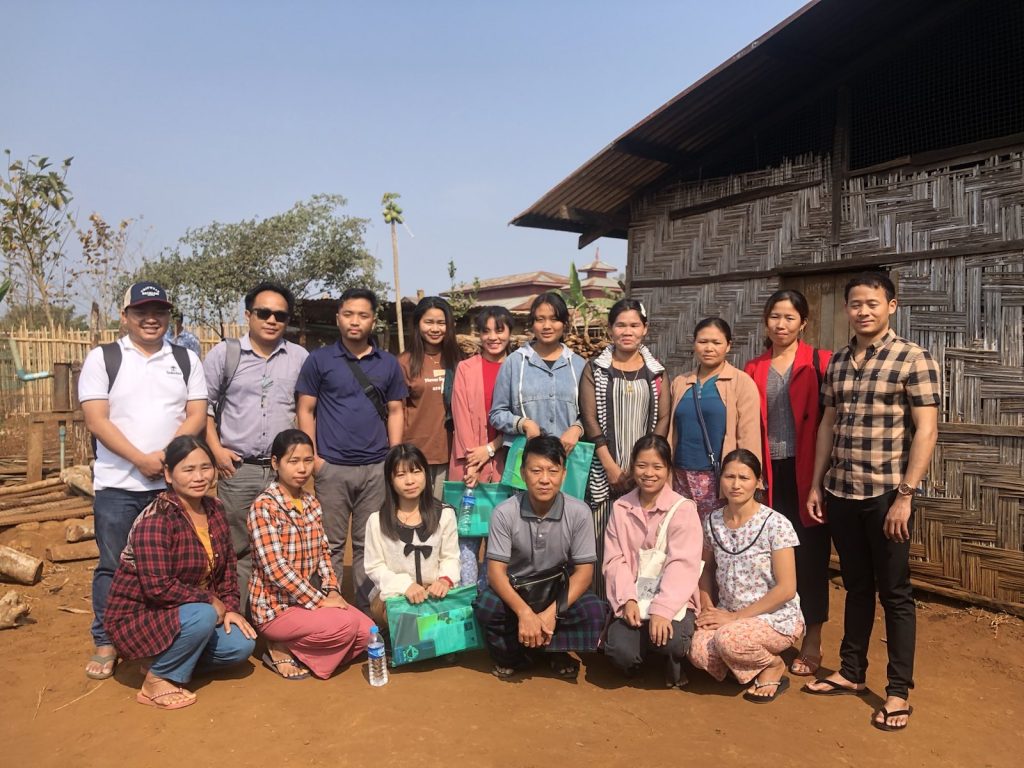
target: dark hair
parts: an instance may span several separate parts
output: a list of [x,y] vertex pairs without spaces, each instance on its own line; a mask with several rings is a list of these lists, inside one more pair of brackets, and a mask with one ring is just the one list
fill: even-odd
[[617,301],[610,308],[608,314],[608,327],[612,326],[616,321],[619,315],[627,311],[636,311],[644,325],[647,325],[648,320],[644,306],[639,300],[625,298]]
[[789,289],[775,291],[766,302],[763,315],[763,318],[766,322],[775,305],[784,301],[789,301],[797,312],[800,317],[801,321],[806,321],[809,316],[809,306],[806,298],[800,291]]
[[566,460],[566,451],[559,438],[551,435],[539,435],[526,441],[523,451],[521,466],[525,467],[527,455],[536,455],[547,459],[560,466],[565,466]]
[[760,480],[762,475],[762,466],[760,461],[755,454],[746,449],[739,448],[732,451],[725,455],[722,461],[721,466],[723,470],[727,464],[734,462],[738,462],[749,468],[754,474],[756,479]]
[[[378,306],[378,300],[376,295],[372,290],[365,288],[358,287],[346,289],[342,294],[338,302],[338,310],[340,310],[346,301],[360,299],[368,301],[371,305],[373,312],[376,313]],[[399,299],[398,308],[400,311],[401,303]]]
[[437,309],[443,312],[446,324],[444,336],[441,343],[441,353],[442,367],[452,371],[462,357],[461,352],[456,340],[455,323],[450,304],[445,299],[435,296],[421,298],[415,307],[412,317],[414,329],[410,346],[410,378],[415,379],[421,375],[425,351],[424,344],[419,328],[420,321],[430,309]]
[[481,307],[478,311],[474,319],[474,326],[477,332],[481,334],[486,331],[487,322],[492,319],[494,320],[496,329],[501,330],[507,328],[511,329],[513,324],[513,319],[510,311],[506,308],[502,306],[493,305]]
[[653,450],[666,465],[671,468],[672,464],[671,448],[666,438],[655,434],[648,434],[638,439],[634,445],[630,458],[630,474],[640,452],[647,450]]
[[568,309],[564,299],[560,294],[553,292],[546,292],[538,295],[533,301],[530,308],[527,320],[527,325],[532,327],[536,320],[536,315],[539,308],[545,304],[551,306],[557,320],[564,324],[568,325],[570,321]]
[[273,292],[279,294],[286,302],[289,314],[293,314],[295,301],[293,292],[279,283],[268,281],[263,281],[246,293],[244,300],[245,310],[250,311],[253,309],[255,300],[260,293],[267,292]]
[[728,323],[723,319],[719,317],[707,317],[698,322],[695,327],[693,336],[695,341],[701,331],[709,327],[714,327],[721,331],[729,344],[732,340],[732,332]]
[[216,462],[211,450],[203,439],[194,435],[180,435],[171,441],[164,450],[164,465],[168,472],[172,472],[175,467],[196,449],[201,449],[215,466]]
[[861,286],[871,288],[883,288],[888,302],[896,299],[896,288],[892,280],[885,273],[874,271],[868,271],[859,274],[850,279],[846,284],[844,290],[844,301],[848,302],[850,293],[853,288]]
[[410,443],[401,443],[391,448],[384,462],[384,470],[387,486],[384,504],[380,512],[379,522],[382,534],[392,540],[399,540],[398,529],[399,525],[397,517],[398,495],[392,482],[394,474],[402,466],[421,469],[424,474],[425,484],[419,500],[419,509],[424,530],[423,537],[429,537],[436,531],[439,525],[442,507],[442,503],[434,497],[430,481],[429,465],[422,451]]
[[301,430],[292,428],[284,430],[278,433],[274,439],[270,451],[270,456],[280,461],[295,447],[301,445],[306,445],[314,449],[312,440],[306,433]]

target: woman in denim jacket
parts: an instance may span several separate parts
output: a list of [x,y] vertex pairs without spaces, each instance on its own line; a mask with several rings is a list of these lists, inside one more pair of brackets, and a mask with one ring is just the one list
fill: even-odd
[[543,434],[559,437],[568,454],[582,437],[583,427],[579,419],[578,386],[586,361],[561,342],[569,320],[569,314],[564,300],[556,293],[542,293],[532,303],[527,323],[534,335],[534,339],[509,355],[499,371],[495,386],[489,418],[493,427],[506,435],[509,441],[519,434],[525,435],[527,439]]

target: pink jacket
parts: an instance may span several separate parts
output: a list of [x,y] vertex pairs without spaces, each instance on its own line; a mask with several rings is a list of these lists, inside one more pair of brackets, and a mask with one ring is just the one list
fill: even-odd
[[[670,508],[683,497],[673,491],[670,484],[665,485],[652,512],[646,514],[640,506],[639,492],[635,489],[614,502],[606,530],[603,569],[608,600],[615,615],[620,617],[626,601],[636,598],[636,583],[640,548],[651,548],[656,541],[658,528]],[[703,544],[703,536],[696,506],[691,500],[684,500],[677,509],[669,526],[667,553],[659,591],[650,605],[650,613],[671,620],[685,605],[698,613],[699,598],[698,585]]]
[[[461,482],[464,478],[467,451],[487,443],[488,412],[485,408],[482,359],[478,354],[460,362],[456,368],[452,392],[452,415],[454,426],[448,480]],[[505,448],[497,451],[495,457],[484,466],[479,477],[480,482],[489,483],[500,482],[504,467]]]

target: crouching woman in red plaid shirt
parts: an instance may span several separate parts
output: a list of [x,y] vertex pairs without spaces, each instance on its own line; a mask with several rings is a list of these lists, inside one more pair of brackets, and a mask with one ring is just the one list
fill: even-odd
[[321,505],[313,494],[302,489],[313,473],[314,455],[312,440],[302,430],[288,429],[276,435],[271,448],[271,463],[278,477],[252,504],[248,518],[253,566],[249,587],[249,604],[252,617],[260,632],[268,641],[268,651],[262,659],[265,666],[288,680],[307,679],[310,673],[325,680],[341,665],[352,661],[366,650],[372,620],[342,599],[338,579],[331,563],[329,544],[323,528]]
[[216,465],[206,443],[190,434],[176,437],[165,449],[165,479],[170,487],[145,508],[133,525],[110,589],[104,625],[120,654],[126,658],[154,657],[135,700],[142,704],[170,710],[189,706],[196,701],[196,694],[184,688],[197,668],[207,670],[241,663],[252,654],[256,632],[240,614],[235,555],[221,501],[206,495],[213,483]]

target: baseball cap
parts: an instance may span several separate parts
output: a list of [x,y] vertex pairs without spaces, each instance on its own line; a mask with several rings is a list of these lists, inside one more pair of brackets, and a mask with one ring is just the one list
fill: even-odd
[[125,293],[122,307],[126,309],[140,306],[144,304],[155,303],[161,304],[169,308],[173,305],[168,299],[166,291],[157,283],[150,281],[143,281],[133,284]]

